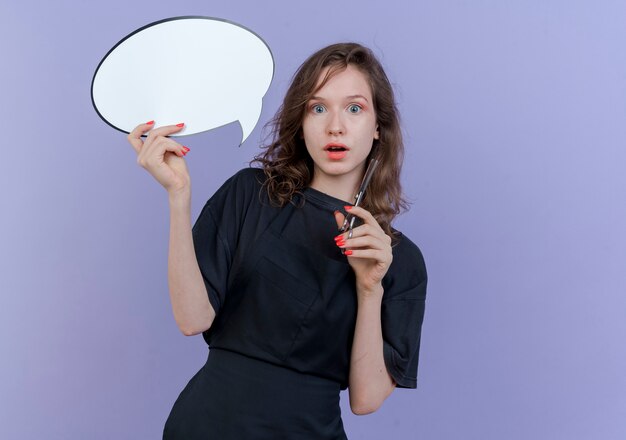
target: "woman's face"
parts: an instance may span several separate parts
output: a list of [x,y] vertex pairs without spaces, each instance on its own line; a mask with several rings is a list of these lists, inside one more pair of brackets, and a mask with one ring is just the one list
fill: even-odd
[[[342,182],[348,182],[354,185],[358,184],[363,174],[366,160],[372,148],[373,141],[379,138],[379,134],[370,86],[365,75],[354,66],[349,65],[346,69],[335,74],[322,88],[318,90],[308,103],[302,127],[306,148],[314,163],[313,185],[322,181],[333,182],[339,177]],[[318,80],[319,84],[329,69],[325,69]]]

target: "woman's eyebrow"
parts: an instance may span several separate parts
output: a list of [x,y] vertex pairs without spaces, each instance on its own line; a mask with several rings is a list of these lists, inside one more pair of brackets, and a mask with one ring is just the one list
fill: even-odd
[[[354,95],[350,95],[345,97],[345,99],[350,100],[359,98],[364,100],[369,103],[368,99],[365,96],[358,94]],[[322,97],[318,96],[313,96],[309,99],[312,100],[324,101],[326,100]]]
[[358,95],[352,95],[345,97],[348,99],[355,99],[360,98],[364,100],[369,103],[368,99],[365,96],[357,94]]

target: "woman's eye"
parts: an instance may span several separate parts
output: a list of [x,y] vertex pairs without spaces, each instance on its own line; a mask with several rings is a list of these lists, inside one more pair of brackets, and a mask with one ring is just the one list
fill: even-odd
[[362,110],[361,106],[360,106],[356,104],[352,104],[348,107],[348,111],[351,113],[358,113]]
[[323,113],[325,110],[324,106],[320,104],[316,104],[312,106],[312,111],[315,113]]

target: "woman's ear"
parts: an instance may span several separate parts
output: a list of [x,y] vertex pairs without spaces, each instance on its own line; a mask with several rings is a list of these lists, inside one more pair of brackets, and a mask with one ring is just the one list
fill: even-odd
[[376,129],[374,135],[374,139],[377,140],[379,140],[380,137],[379,128],[377,124]]

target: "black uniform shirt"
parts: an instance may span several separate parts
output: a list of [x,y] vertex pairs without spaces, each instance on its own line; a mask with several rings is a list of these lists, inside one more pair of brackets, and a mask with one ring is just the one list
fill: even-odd
[[[262,170],[250,168],[240,171],[226,182],[205,205],[193,228],[195,251],[211,303],[217,314],[212,328],[202,334],[210,347],[229,350],[285,367],[337,381],[344,390],[348,384],[350,353],[356,319],[356,293],[354,273],[333,240],[338,233],[333,211],[343,209],[345,202],[310,188],[305,189],[295,203],[280,208],[271,205],[262,183],[265,176]],[[393,248],[393,261],[382,283],[384,290],[381,314],[385,365],[399,387],[415,388],[426,293],[427,275],[421,251],[407,237],[400,234],[399,241]]]

